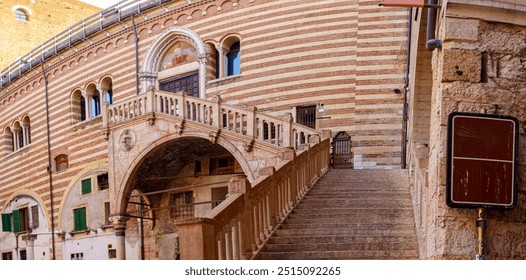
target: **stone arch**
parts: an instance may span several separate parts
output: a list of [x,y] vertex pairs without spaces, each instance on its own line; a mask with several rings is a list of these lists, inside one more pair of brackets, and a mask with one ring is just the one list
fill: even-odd
[[107,171],[107,166],[103,165],[100,161],[89,165],[85,167],[85,168],[78,172],[76,176],[72,177],[68,185],[65,189],[64,193],[62,197],[59,209],[57,223],[57,228],[62,228],[62,224],[64,208],[65,203],[67,202],[66,199],[74,186],[80,179],[84,177],[88,174],[99,171]]
[[219,7],[215,5],[212,5],[206,8],[206,14],[210,16],[216,15],[219,14]]
[[[199,138],[209,140],[209,136],[205,131],[195,131],[185,132],[181,135],[172,134],[157,140],[150,144],[133,159],[125,175],[115,188],[118,190],[117,197],[113,198],[116,202],[116,207],[114,210],[118,213],[124,213],[126,210],[127,199],[132,190],[130,185],[133,177],[142,165],[149,154],[162,145],[172,141],[183,138]],[[238,162],[249,180],[249,181],[253,181],[255,177],[254,173],[245,157],[239,149],[231,142],[227,139],[219,135],[215,144],[219,145],[228,151]]]
[[42,213],[45,217],[45,218],[48,228],[47,230],[49,231],[52,229],[50,228],[51,222],[51,218],[48,214],[48,213],[45,208],[45,203],[43,199],[34,191],[27,189],[20,189],[22,190],[17,190],[10,195],[5,201],[4,205],[1,206],[0,212],[4,212],[9,204],[10,203],[16,198],[22,196],[27,196],[35,200],[39,205],[41,207]]
[[100,54],[104,53],[104,48],[103,47],[99,47],[95,52],[97,55],[102,55]]
[[[146,53],[142,65],[142,73],[157,73],[159,68],[160,58],[167,48],[177,39],[183,39],[187,41],[196,49],[198,57],[199,67],[199,86],[200,98],[204,98],[206,96],[205,92],[206,88],[206,50],[205,45],[200,36],[195,32],[189,29],[181,27],[171,27],[163,32],[152,44]],[[155,82],[151,80],[142,80],[142,87],[143,91],[147,89],[151,86],[154,86]]]
[[189,15],[183,14],[181,15],[177,18],[175,23],[181,25],[185,24],[188,20]]
[[118,38],[115,42],[115,44],[117,47],[124,46],[125,42],[125,39],[123,38]]
[[194,20],[198,20],[202,18],[203,16],[203,11],[199,9],[198,9],[194,11],[193,11],[191,15],[193,21]]
[[161,24],[157,23],[156,23],[152,25],[150,30],[151,30],[152,33],[156,34],[160,32],[161,28]]

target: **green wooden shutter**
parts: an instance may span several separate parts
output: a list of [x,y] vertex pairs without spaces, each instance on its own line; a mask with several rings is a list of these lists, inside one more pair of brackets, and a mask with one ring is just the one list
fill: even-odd
[[74,212],[74,231],[78,231],[80,226],[79,215],[79,209],[75,209],[73,210]]
[[15,233],[21,232],[21,225],[20,216],[20,212],[19,210],[15,210],[12,212],[13,218],[13,228]]
[[10,232],[12,231],[11,226],[11,214],[2,214],[2,231],[5,232]]
[[82,208],[74,209],[74,231],[82,231],[87,229],[86,209],[85,207]]
[[81,192],[82,194],[86,194],[91,193],[91,178],[80,181],[82,182],[81,183]]
[[86,230],[87,228],[87,221],[86,208],[81,208],[80,213],[80,226],[81,230]]

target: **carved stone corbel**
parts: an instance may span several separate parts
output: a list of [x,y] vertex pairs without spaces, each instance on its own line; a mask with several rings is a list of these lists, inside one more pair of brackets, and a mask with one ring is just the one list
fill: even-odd
[[107,141],[109,140],[110,131],[109,129],[105,129],[102,133],[104,140]]
[[208,136],[209,136],[210,141],[215,144],[217,143],[217,140],[219,136],[220,132],[219,128],[217,131],[215,131],[209,132]]
[[147,123],[151,126],[154,126],[155,125],[156,115],[155,117],[155,112],[152,112],[151,118],[150,116],[147,120],[149,122]]
[[212,102],[219,104],[222,102],[222,97],[221,99],[220,95],[217,95],[212,98]]
[[243,143],[243,147],[246,153],[247,152],[251,152],[254,144],[254,139],[253,139],[249,142]]
[[182,120],[178,123],[177,123],[174,125],[175,131],[176,134],[181,135],[183,132],[185,121],[184,119]]

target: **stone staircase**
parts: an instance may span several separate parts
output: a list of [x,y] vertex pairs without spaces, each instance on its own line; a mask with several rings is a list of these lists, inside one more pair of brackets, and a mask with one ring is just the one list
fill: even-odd
[[333,260],[368,259],[418,259],[419,254],[407,170],[370,170],[332,169],[312,188],[273,235],[259,253],[258,259],[290,260],[307,259],[329,259]]

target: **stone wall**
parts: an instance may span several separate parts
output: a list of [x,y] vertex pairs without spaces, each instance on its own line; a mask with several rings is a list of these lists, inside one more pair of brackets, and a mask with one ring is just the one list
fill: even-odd
[[[488,259],[525,259],[526,250],[524,218],[526,188],[519,183],[525,181],[526,171],[524,125],[526,118],[526,71],[526,25],[513,24],[514,19],[506,20],[506,15],[514,14],[496,8],[490,11],[485,6],[483,14],[480,7],[461,6],[452,5],[443,10],[439,22],[438,38],[443,40],[443,48],[434,51],[432,64],[434,84],[432,88],[430,133],[428,163],[430,167],[413,173],[413,179],[415,194],[420,189],[425,194],[415,197],[421,213],[425,214],[422,222],[424,249],[423,257],[430,259],[473,259],[476,253],[476,235],[475,220],[477,216],[477,209],[453,209],[446,206],[445,198],[446,182],[447,118],[451,112],[469,112],[516,116],[520,123],[518,205],[516,209],[507,211],[499,210],[488,210],[487,242]],[[418,175],[422,171],[427,172],[427,181],[417,181]],[[487,19],[501,19],[501,22],[488,21]],[[412,164],[418,166],[415,159]],[[522,6],[515,6],[520,10]]]
[[[71,1],[47,0],[43,1],[27,0],[7,0],[0,2],[0,30],[2,30],[2,35],[0,39],[0,70],[15,62],[15,59],[28,53],[39,45],[76,23],[100,10],[99,8],[84,3],[79,1]],[[28,12],[28,21],[17,20],[15,17],[15,11],[16,7]]]

